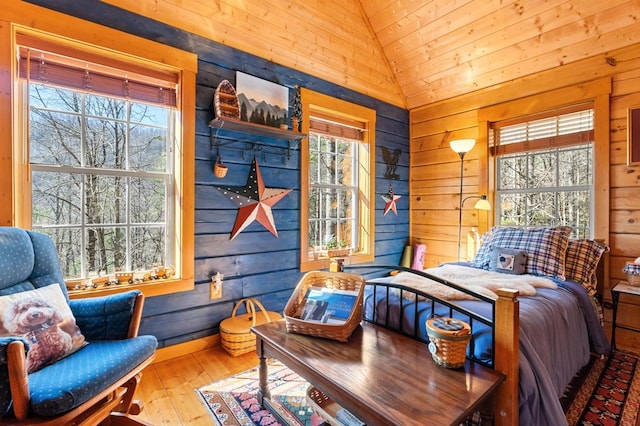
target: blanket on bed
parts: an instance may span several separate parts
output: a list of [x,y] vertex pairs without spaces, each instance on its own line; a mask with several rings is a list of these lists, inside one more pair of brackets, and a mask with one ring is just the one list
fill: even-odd
[[[493,299],[497,299],[496,290],[502,288],[518,290],[521,296],[532,296],[536,294],[536,288],[544,288],[557,289],[557,284],[552,280],[541,276],[525,275],[513,275],[453,264],[446,264],[441,266],[424,270],[423,272],[440,278],[477,293]],[[432,280],[409,272],[401,272],[392,279],[393,283],[404,285],[413,289],[419,290],[445,300],[474,300],[473,296],[449,287]]]

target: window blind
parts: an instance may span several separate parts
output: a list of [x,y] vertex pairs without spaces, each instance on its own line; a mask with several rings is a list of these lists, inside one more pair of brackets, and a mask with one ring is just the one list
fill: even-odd
[[329,135],[340,138],[362,141],[364,140],[366,129],[365,123],[355,120],[320,113],[314,111],[310,116],[310,121],[309,126],[311,131]]
[[493,155],[500,155],[545,149],[555,147],[560,147],[593,142],[594,137],[593,122],[593,109],[582,106],[574,110],[555,111],[552,116],[544,116],[540,118],[533,117],[515,124],[507,122],[497,123],[493,126],[494,132],[491,150]]
[[177,86],[178,76],[168,73],[152,72],[148,74],[141,74],[135,65],[119,64],[123,67],[115,67],[110,64],[103,64],[91,61],[92,55],[88,53],[84,55],[79,51],[74,51],[72,56],[52,52],[46,49],[48,43],[39,41],[23,36],[19,41],[19,73],[20,78],[36,82],[93,93],[122,98],[148,103],[173,107],[177,106]]

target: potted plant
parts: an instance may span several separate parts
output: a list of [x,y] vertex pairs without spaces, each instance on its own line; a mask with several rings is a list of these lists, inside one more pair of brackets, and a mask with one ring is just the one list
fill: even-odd
[[329,258],[337,257],[348,256],[350,251],[347,241],[343,240],[338,241],[336,237],[334,236],[326,242],[327,254]]

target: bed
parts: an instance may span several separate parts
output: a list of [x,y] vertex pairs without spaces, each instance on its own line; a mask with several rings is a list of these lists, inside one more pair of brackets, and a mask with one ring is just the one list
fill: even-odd
[[[586,364],[592,354],[605,354],[609,349],[596,296],[596,268],[607,247],[593,240],[569,240],[570,228],[564,227],[535,228],[527,230],[495,226],[489,235],[483,236],[483,245],[472,262],[443,265],[422,271],[393,267],[401,272],[395,276],[369,279],[365,291],[363,315],[366,320],[428,342],[425,321],[434,316],[451,316],[470,323],[473,336],[466,355],[472,360],[490,366],[506,374],[507,379],[494,399],[492,412],[495,424],[524,425],[558,425],[566,422],[559,398],[572,377]],[[511,266],[502,272],[499,266]]]

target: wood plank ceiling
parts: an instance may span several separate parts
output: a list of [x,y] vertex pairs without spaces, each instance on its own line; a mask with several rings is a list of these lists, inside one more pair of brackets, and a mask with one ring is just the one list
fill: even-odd
[[640,42],[640,0],[366,0],[102,0],[108,3],[186,30],[399,106],[412,109],[478,90],[484,89],[572,62]]

